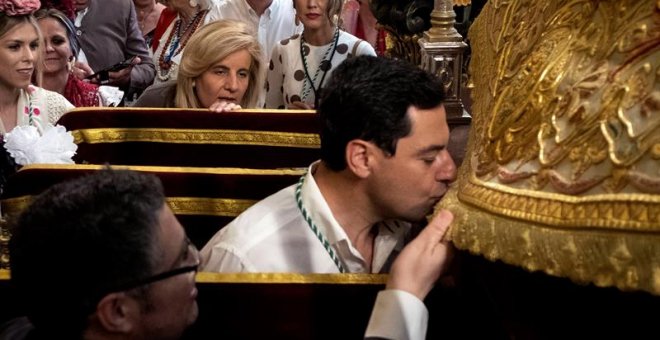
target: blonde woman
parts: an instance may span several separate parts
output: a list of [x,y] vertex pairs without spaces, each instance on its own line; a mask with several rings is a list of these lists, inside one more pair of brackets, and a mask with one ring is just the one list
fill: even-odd
[[177,80],[153,85],[143,93],[134,106],[139,107],[210,108],[210,110],[219,112],[240,109],[241,107],[252,108],[256,107],[260,92],[263,85],[263,70],[261,48],[255,36],[245,24],[234,20],[220,20],[204,26],[191,37],[183,54],[178,72]]
[[339,29],[338,20],[342,6],[342,0],[293,0],[296,13],[296,19],[303,23],[304,29],[301,35],[297,34],[288,39],[283,40],[272,50],[266,86],[266,107],[276,109],[290,108],[299,109],[309,109],[317,106],[321,88],[331,78],[332,70],[349,57],[360,55],[376,55],[372,46],[350,34]]
[[31,13],[39,8],[39,1],[0,0],[0,65],[0,134],[3,135],[12,130],[17,126],[35,126],[39,131],[43,131],[47,123],[54,124],[64,113],[73,108],[72,104],[59,94],[31,85],[32,78],[38,67],[40,58],[42,40],[38,25]]

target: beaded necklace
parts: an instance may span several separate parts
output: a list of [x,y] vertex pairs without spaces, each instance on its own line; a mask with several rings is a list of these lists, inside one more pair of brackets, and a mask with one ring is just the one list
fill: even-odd
[[[306,78],[303,82],[303,87],[301,92],[302,102],[305,102],[312,90],[314,94],[314,107],[318,107],[319,96],[319,92],[326,76],[331,67],[330,65],[335,53],[338,41],[339,33],[339,28],[336,26],[333,41],[325,52],[315,72],[313,79],[310,77],[310,73],[308,69],[307,61],[303,51],[304,35],[301,34],[300,47],[300,55],[303,62],[303,65]],[[329,65],[324,71],[317,88],[315,85],[322,67],[322,66],[326,60]],[[329,59],[326,58],[330,55]],[[309,82],[309,87],[307,86]]]
[[182,31],[181,28],[182,18],[178,19],[167,40],[161,51],[158,61],[157,67],[159,68],[157,75],[160,80],[165,81],[170,78],[172,63],[172,58],[183,50],[192,34],[198,29],[207,10],[202,10],[197,12],[193,18]]
[[301,191],[307,174],[304,174],[300,179],[296,186],[295,191],[295,196],[298,207],[304,219],[312,231],[316,236],[330,256],[333,261],[337,267],[340,273],[345,273],[346,271],[341,261],[333,249],[329,242],[315,223],[303,205]]

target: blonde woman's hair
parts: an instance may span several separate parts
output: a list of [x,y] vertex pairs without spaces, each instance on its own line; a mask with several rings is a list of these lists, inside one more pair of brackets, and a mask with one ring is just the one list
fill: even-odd
[[264,84],[264,71],[262,50],[255,34],[242,22],[231,20],[220,20],[206,25],[193,34],[184,50],[178,72],[175,100],[175,106],[182,108],[203,108],[195,92],[194,85],[195,80],[215,64],[236,51],[247,50],[252,58],[249,71],[249,81],[247,89],[240,104],[244,108],[255,108]]

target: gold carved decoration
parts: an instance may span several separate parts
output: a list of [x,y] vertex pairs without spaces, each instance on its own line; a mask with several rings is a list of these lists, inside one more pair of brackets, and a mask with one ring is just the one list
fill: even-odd
[[602,286],[615,286],[625,290],[639,289],[660,295],[660,2],[653,0],[594,1],[574,0],[540,1],[526,0],[488,1],[469,33],[473,49],[470,68],[473,76],[473,121],[466,161],[460,171],[458,186],[441,205],[452,209],[458,217],[451,233],[458,247],[515,265]]
[[[199,272],[196,276],[196,282],[201,283],[244,283],[267,284],[366,284],[385,285],[388,275],[386,274],[359,274],[355,273],[337,274],[327,274],[309,273],[305,274],[295,273],[229,273]],[[9,270],[0,269],[0,281],[10,279],[11,274]]]
[[98,128],[96,129],[81,129],[72,131],[75,144],[86,143],[92,144],[101,143],[141,142],[178,143],[197,144],[260,145],[264,146],[320,148],[320,138],[318,134],[310,133],[281,132],[246,130],[198,129],[139,128]]
[[[197,215],[220,216],[235,217],[257,202],[256,200],[221,198],[180,197],[168,197],[165,199],[175,215]],[[8,216],[16,216],[27,208],[34,198],[34,196],[20,196],[22,197],[10,198],[2,200],[2,208]],[[0,236],[0,242],[2,242],[2,236]]]

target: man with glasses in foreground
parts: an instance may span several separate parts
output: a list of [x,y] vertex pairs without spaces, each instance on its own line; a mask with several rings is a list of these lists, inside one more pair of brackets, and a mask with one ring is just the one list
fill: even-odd
[[[196,320],[198,312],[194,275],[199,265],[199,253],[166,203],[161,182],[156,176],[121,170],[103,170],[84,177],[56,185],[39,195],[16,221],[10,243],[11,279],[21,295],[30,323],[24,318],[12,320],[6,327],[0,327],[0,338],[23,339],[59,338],[72,339],[176,339]],[[448,223],[431,223],[405,248],[394,263],[386,290],[379,293],[367,331],[367,337],[399,339],[405,330],[398,327],[404,316],[425,325],[428,315],[417,312],[423,309],[423,300],[447,264],[452,251],[443,239]],[[401,294],[409,295],[417,304],[413,310],[400,304]],[[442,212],[447,215],[442,220],[451,221],[451,213]]]
[[17,220],[10,243],[11,267],[11,280],[21,295],[29,319],[34,326],[29,338],[102,339],[111,337],[145,339],[175,339],[196,320],[198,312],[195,279],[199,258],[197,250],[166,203],[162,185],[157,177],[130,171],[103,170],[84,177],[56,185],[38,196],[35,200]]

